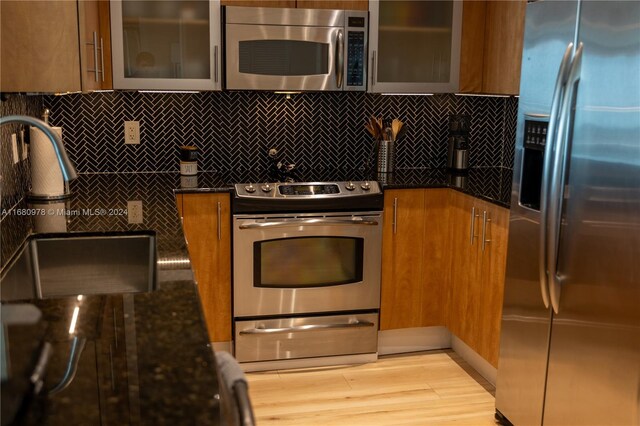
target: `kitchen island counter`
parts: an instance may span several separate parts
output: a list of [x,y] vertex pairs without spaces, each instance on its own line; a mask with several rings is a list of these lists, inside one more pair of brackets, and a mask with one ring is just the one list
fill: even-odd
[[[157,248],[157,285],[153,292],[105,295],[87,295],[37,300],[13,301],[9,303],[32,303],[42,311],[42,321],[37,325],[9,326],[6,333],[10,371],[23,372],[33,356],[34,340],[44,338],[53,348],[43,389],[49,390],[61,382],[69,363],[71,346],[82,347],[76,373],[69,385],[58,393],[34,400],[19,424],[65,425],[70,424],[191,424],[220,425],[220,405],[217,372],[214,355],[211,349],[179,216],[176,208],[174,190],[179,184],[179,175],[170,173],[130,173],[81,175],[70,184],[72,196],[66,201],[24,205],[34,211],[44,211],[44,215],[28,216],[34,233],[64,232],[75,233],[131,232],[140,231],[155,233]],[[142,201],[141,223],[129,223],[129,201]],[[8,390],[3,383],[3,393]]]

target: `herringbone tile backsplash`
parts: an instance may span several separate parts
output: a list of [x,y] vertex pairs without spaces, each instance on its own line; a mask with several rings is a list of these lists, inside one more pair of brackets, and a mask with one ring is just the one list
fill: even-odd
[[[178,171],[178,147],[185,144],[196,145],[201,153],[199,168],[206,171],[260,170],[268,168],[268,149],[274,147],[283,152],[286,160],[307,168],[324,169],[351,169],[364,167],[372,142],[364,127],[367,117],[374,115],[401,119],[407,126],[406,136],[396,144],[396,168],[436,168],[446,166],[448,114],[470,114],[472,118],[470,141],[470,166],[475,167],[512,167],[517,107],[517,98],[476,97],[448,95],[422,96],[382,96],[363,93],[306,93],[292,96],[289,100],[283,95],[266,92],[207,92],[192,94],[149,94],[134,92],[113,92],[84,95],[44,96],[44,103],[52,112],[50,120],[53,125],[63,127],[65,144],[80,173]],[[124,145],[124,123],[127,119],[140,121],[141,145]]]

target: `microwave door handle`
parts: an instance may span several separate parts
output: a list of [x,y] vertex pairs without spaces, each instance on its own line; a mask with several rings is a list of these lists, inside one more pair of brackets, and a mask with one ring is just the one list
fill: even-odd
[[342,88],[343,83],[344,69],[344,35],[343,30],[338,30],[336,39],[335,54],[335,66],[336,84],[337,88]]
[[297,227],[307,225],[361,225],[374,226],[378,225],[378,221],[370,219],[357,218],[343,219],[317,218],[313,218],[309,219],[296,219],[284,221],[277,221],[255,222],[240,225],[238,229],[242,230],[268,228],[293,226]]

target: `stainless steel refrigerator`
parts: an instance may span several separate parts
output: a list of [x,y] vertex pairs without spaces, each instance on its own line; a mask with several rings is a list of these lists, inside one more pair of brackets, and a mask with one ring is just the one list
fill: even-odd
[[548,1],[531,2],[527,5],[511,209],[507,269],[496,393],[496,418],[517,425],[640,425],[640,1]]

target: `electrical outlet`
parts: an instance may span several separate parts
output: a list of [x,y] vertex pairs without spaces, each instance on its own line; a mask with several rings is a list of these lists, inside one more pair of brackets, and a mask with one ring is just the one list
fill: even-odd
[[138,200],[127,201],[128,224],[139,224],[143,223],[143,206],[142,201]]
[[11,133],[11,141],[13,157],[13,163],[16,164],[20,161],[20,158],[18,152],[17,140],[17,136],[14,132],[12,135]]
[[124,125],[125,137],[125,144],[140,144],[140,126],[139,121],[125,121]]

